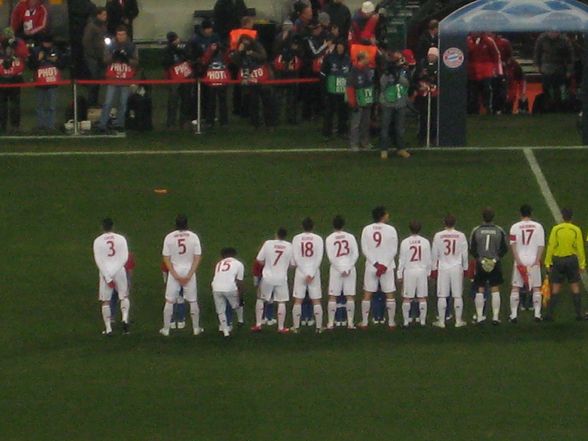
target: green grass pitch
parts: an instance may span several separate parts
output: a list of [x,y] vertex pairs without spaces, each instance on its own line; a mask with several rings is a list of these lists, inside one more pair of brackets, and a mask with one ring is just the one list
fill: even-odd
[[[380,161],[375,154],[345,153],[133,156],[75,157],[0,157],[0,221],[3,229],[0,354],[0,441],[133,439],[139,441],[194,440],[280,441],[285,440],[580,440],[588,438],[586,369],[588,324],[573,321],[572,304],[567,294],[554,324],[535,324],[524,311],[517,326],[507,324],[508,287],[502,289],[502,321],[501,327],[389,330],[372,326],[367,332],[339,330],[317,336],[306,328],[301,335],[282,336],[270,330],[256,336],[241,328],[229,342],[219,336],[209,285],[220,247],[235,246],[248,269],[260,244],[282,224],[295,234],[303,217],[314,217],[318,233],[328,235],[333,214],[344,214],[350,230],[358,236],[374,205],[385,204],[401,237],[407,236],[409,219],[420,218],[429,237],[440,228],[443,215],[450,210],[458,216],[458,227],[467,233],[479,222],[480,209],[487,204],[495,208],[497,223],[507,228],[516,220],[519,204],[529,202],[535,209],[535,217],[549,229],[554,222],[522,151],[423,152],[406,161]],[[159,266],[162,241],[178,212],[186,212],[203,245],[203,263],[197,278],[205,334],[197,338],[178,330],[168,340],[160,336],[163,289]],[[97,297],[97,273],[90,250],[102,216],[113,216],[118,230],[126,235],[137,261],[132,298],[132,335],[104,339]],[[217,133],[207,138],[180,138],[168,143],[163,135],[146,135],[111,142],[10,144],[3,150],[163,149],[250,146],[262,148],[271,146],[266,137],[250,143],[254,131],[242,128],[227,134]],[[579,226],[588,227],[586,198],[588,151],[536,151],[536,156],[559,204],[573,206]],[[543,142],[576,143],[572,120],[558,135],[545,129]],[[285,128],[274,137],[279,146],[296,146],[295,130]],[[246,321],[253,320],[254,290],[247,275]],[[302,148],[312,144],[311,135],[299,133]],[[471,318],[473,302],[466,296],[466,318]],[[435,314],[435,300],[429,300],[429,323]],[[169,189],[167,196],[153,193],[158,186]],[[521,133],[497,141],[506,145]],[[358,267],[358,288],[363,276],[362,263]],[[323,286],[327,281],[327,265],[323,265]],[[490,138],[477,134],[482,146]],[[509,282],[511,258],[505,266]]]

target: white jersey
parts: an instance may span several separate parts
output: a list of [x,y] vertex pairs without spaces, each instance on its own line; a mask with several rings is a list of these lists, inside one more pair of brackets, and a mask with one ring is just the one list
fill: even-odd
[[374,223],[364,227],[361,237],[361,248],[363,253],[366,258],[366,266],[372,266],[376,263],[382,264],[389,269],[395,268],[395,258],[398,251],[398,235],[394,227],[384,223]]
[[516,245],[516,250],[522,263],[529,266],[534,264],[537,260],[540,247],[545,247],[545,236],[543,226],[537,222],[530,220],[526,221],[521,221],[516,223],[511,227],[509,236],[511,245]]
[[332,267],[341,273],[346,272],[354,268],[359,256],[358,244],[354,236],[348,232],[340,231],[335,231],[326,238],[325,243],[327,256]]
[[191,231],[187,230],[176,230],[165,237],[163,246],[162,255],[165,257],[169,257],[175,271],[178,272],[187,272],[192,266],[194,260],[194,256],[199,256],[202,254],[200,241],[197,235]]
[[229,292],[234,292],[238,290],[236,281],[243,281],[244,277],[244,265],[238,260],[232,257],[228,257],[221,260],[216,264],[215,269],[214,277],[211,285],[213,292],[218,292],[222,293]]
[[121,235],[113,232],[109,232],[101,235],[94,240],[93,247],[94,259],[101,275],[107,283],[111,282],[116,274],[123,268],[127,261],[129,253],[126,239]]
[[289,267],[292,260],[292,244],[283,240],[267,240],[263,245],[255,259],[264,265],[262,275],[262,279],[272,285],[280,285],[287,282],[287,276]]
[[292,242],[292,248],[293,262],[299,272],[305,277],[307,276],[314,277],[319,273],[321,263],[323,258],[324,248],[323,239],[317,234],[309,232],[305,232],[294,236]]
[[447,270],[456,267],[461,266],[465,272],[468,268],[468,243],[465,234],[459,231],[452,229],[446,229],[436,233],[433,239],[432,250],[432,269]]
[[419,235],[412,235],[402,241],[400,247],[398,272],[398,278],[402,279],[404,270],[424,270],[428,276],[431,270],[431,247],[429,241],[425,238]]

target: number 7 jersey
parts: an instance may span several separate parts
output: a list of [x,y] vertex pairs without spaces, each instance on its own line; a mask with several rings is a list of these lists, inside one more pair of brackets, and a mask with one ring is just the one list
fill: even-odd
[[256,260],[264,265],[262,274],[262,278],[266,280],[269,284],[276,285],[281,285],[287,282],[287,275],[290,264],[292,260],[292,246],[289,242],[281,240],[267,240],[263,245],[258,254]]

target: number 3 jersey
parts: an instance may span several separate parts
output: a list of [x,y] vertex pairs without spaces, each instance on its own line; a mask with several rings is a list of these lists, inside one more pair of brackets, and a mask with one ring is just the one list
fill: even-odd
[[219,292],[223,293],[228,292],[236,292],[238,288],[236,282],[237,280],[242,281],[244,278],[244,265],[238,260],[232,257],[224,258],[216,264],[214,277],[211,285],[213,292]]
[[297,271],[305,277],[309,276],[314,277],[318,275],[324,252],[324,247],[322,238],[316,234],[307,232],[294,236],[292,242],[292,246],[293,262],[297,269]]
[[538,256],[539,248],[545,246],[545,236],[543,226],[537,222],[530,220],[523,220],[512,225],[509,236],[511,245],[515,245],[517,252],[522,263],[528,266],[533,265],[536,261]]
[[403,271],[408,270],[424,270],[428,276],[431,270],[431,247],[429,241],[425,238],[419,235],[411,235],[402,241],[400,247],[398,271],[397,272],[399,278],[403,278]]
[[464,233],[452,229],[448,229],[436,233],[433,240],[432,249],[432,269],[445,270],[460,266],[466,271],[468,267],[468,244]]
[[287,282],[287,275],[290,264],[292,260],[292,246],[289,242],[281,240],[267,240],[263,245],[258,254],[256,260],[264,265],[262,273],[262,278],[268,283],[274,285],[281,285]]
[[350,271],[355,265],[359,256],[357,241],[353,235],[347,232],[341,231],[336,231],[326,238],[325,243],[327,256],[333,268],[340,272],[340,273]]
[[197,235],[189,230],[176,230],[165,237],[163,245],[162,255],[169,258],[176,272],[181,273],[188,272],[192,265],[195,255],[201,255],[201,244]]
[[101,235],[94,240],[93,247],[94,256],[96,264],[101,274],[107,282],[110,282],[117,273],[122,269],[127,262],[129,255],[127,243],[126,239],[120,234],[109,232]]

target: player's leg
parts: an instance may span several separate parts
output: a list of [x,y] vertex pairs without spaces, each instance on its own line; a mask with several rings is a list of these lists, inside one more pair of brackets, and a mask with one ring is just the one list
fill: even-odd
[[374,294],[378,289],[378,280],[375,269],[370,267],[366,265],[364,276],[364,293],[363,298],[361,304],[361,308],[362,320],[360,324],[360,328],[365,328],[368,326],[369,314],[371,306],[371,300]]
[[461,327],[466,326],[466,322],[463,319],[463,311],[464,307],[463,296],[463,288],[464,274],[461,267],[457,267],[451,272],[450,285],[450,291],[453,297],[453,304],[455,315],[455,327]]
[[285,327],[286,313],[286,304],[289,298],[288,286],[286,282],[285,284],[274,287],[274,298],[278,305],[278,333],[288,333],[289,329]]
[[123,267],[114,277],[117,290],[118,290],[119,302],[122,319],[123,333],[128,334],[129,332],[129,321],[130,303],[128,289],[128,283],[126,271]]
[[489,281],[491,288],[491,294],[492,310],[493,318],[492,322],[495,326],[500,323],[500,317],[499,319],[501,305],[500,286],[503,282],[503,280],[500,262],[498,262],[490,274]]
[[203,330],[200,326],[200,310],[197,299],[197,287],[196,278],[194,274],[189,282],[184,286],[184,297],[185,301],[189,303],[189,311],[192,323],[193,331],[193,335],[199,335]]
[[438,318],[433,324],[433,326],[441,328],[445,328],[445,322],[447,307],[447,299],[449,295],[450,289],[450,274],[449,270],[441,270],[438,272],[437,285],[437,314]]
[[103,277],[99,277],[99,300],[101,303],[101,313],[103,320],[105,328],[102,334],[108,335],[112,335],[111,316],[110,301],[112,296],[113,288],[109,288]]
[[110,302],[109,301],[110,306],[111,316],[111,323],[115,323],[116,321],[115,317],[116,317],[118,307],[119,303],[119,296],[116,287],[113,291]]
[[512,284],[510,296],[510,312],[509,321],[512,323],[516,323],[518,319],[518,312],[520,301],[520,290],[524,285],[524,281],[522,276],[516,265],[513,265],[512,280]]
[[213,297],[215,308],[217,315],[219,323],[219,329],[226,337],[229,336],[229,328],[227,319],[226,310],[228,303],[225,298],[225,293],[213,292]]
[[264,311],[264,305],[266,301],[270,298],[272,293],[273,287],[263,279],[260,280],[257,291],[257,296],[255,308],[255,317],[256,321],[255,325],[251,329],[252,331],[257,332],[261,330]]
[[348,329],[355,329],[355,305],[356,283],[357,276],[356,269],[352,268],[348,276],[344,278],[343,285],[343,293],[345,296],[346,302],[345,306],[347,318],[347,325]]
[[396,309],[395,291],[396,291],[395,279],[394,270],[389,270],[380,277],[380,282],[381,290],[384,292],[386,300],[386,308],[388,315],[388,326],[392,329],[396,327],[395,319]]
[[419,314],[421,327],[426,325],[427,312],[428,306],[427,302],[428,292],[428,284],[427,275],[422,271],[416,276],[416,294],[418,299],[419,305]]
[[312,310],[315,323],[315,328],[317,333],[321,333],[323,330],[323,310],[321,301],[322,299],[321,285],[321,281],[320,274],[317,274],[311,282],[307,287],[309,299],[312,304]]
[[342,292],[343,284],[342,277],[340,273],[335,269],[331,267],[329,274],[329,285],[328,290],[329,294],[327,307],[328,315],[327,329],[334,329],[334,322],[337,311],[337,299]]
[[160,331],[161,335],[168,336],[170,330],[173,312],[174,304],[176,303],[179,292],[181,288],[177,280],[172,277],[168,277],[166,284],[165,298],[165,302],[163,310],[163,327]]
[[293,322],[292,329],[293,332],[298,332],[300,326],[302,314],[302,307],[304,300],[306,296],[306,283],[304,278],[297,270],[294,277],[293,294],[294,303],[292,309],[292,318]]
[[476,269],[474,281],[477,291],[475,295],[474,301],[476,313],[476,323],[482,323],[485,319],[484,315],[485,299],[485,293],[487,277],[486,273],[481,266],[480,262],[476,262]]

